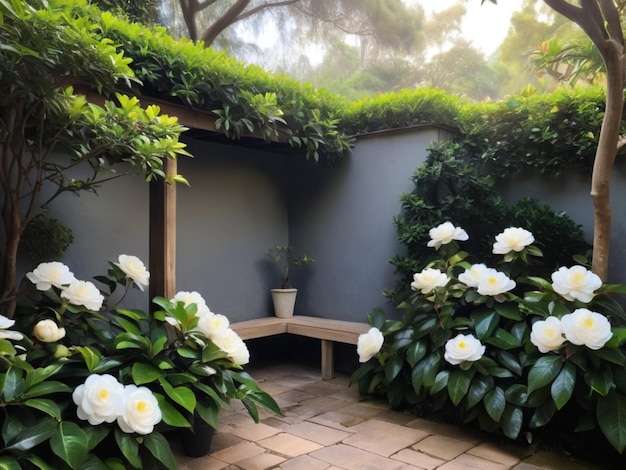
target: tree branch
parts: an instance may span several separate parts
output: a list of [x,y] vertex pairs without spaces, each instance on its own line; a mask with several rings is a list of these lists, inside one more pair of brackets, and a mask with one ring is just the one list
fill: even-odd
[[606,39],[608,39],[606,31],[604,29],[602,16],[597,4],[596,0],[581,0],[582,7],[578,7],[564,0],[543,0],[547,5],[556,11],[580,26],[600,51],[604,48]]
[[249,4],[251,0],[237,0],[221,17],[216,20],[205,30],[200,39],[205,43],[205,46],[210,46],[218,35],[225,29],[231,25],[237,20],[237,16],[242,13]]

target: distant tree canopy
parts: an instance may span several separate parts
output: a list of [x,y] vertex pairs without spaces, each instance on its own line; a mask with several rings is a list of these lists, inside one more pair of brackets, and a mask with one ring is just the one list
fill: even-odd
[[123,13],[132,21],[144,24],[156,24],[159,20],[159,6],[160,0],[143,0],[139,1],[135,0],[92,0],[92,3],[96,5],[101,9],[105,11],[110,11],[116,13]]

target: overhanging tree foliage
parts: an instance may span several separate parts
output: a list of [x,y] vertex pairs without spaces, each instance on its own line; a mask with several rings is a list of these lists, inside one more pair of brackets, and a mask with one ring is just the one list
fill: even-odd
[[[75,94],[73,86],[88,84],[103,93],[111,90],[115,83],[132,81],[134,74],[128,66],[129,61],[109,40],[100,38],[94,32],[94,25],[85,17],[72,17],[64,5],[48,4],[44,1],[0,0],[0,88],[4,91],[0,98],[0,202],[2,229],[0,233],[0,263],[2,271],[0,305],[5,315],[12,316],[17,287],[16,278],[17,254],[21,236],[28,222],[38,215],[50,201],[65,192],[95,191],[100,184],[121,174],[111,170],[116,163],[125,162],[133,166],[149,180],[159,177],[165,178],[163,167],[165,159],[188,153],[178,138],[184,127],[179,125],[176,118],[160,115],[157,107],[141,108],[137,99],[117,94],[119,104],[109,101],[102,107],[89,103],[83,95]],[[54,188],[42,201],[42,187]],[[173,175],[166,178],[171,182],[184,179]],[[74,172],[80,168],[91,171]]]

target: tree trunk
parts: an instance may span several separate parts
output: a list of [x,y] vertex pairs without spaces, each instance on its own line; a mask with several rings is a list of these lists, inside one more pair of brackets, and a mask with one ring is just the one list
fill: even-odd
[[616,41],[609,40],[603,55],[605,62],[607,74],[607,94],[605,114],[603,120],[593,168],[591,190],[594,212],[594,233],[592,269],[603,281],[607,280],[608,272],[611,225],[610,182],[611,173],[616,155],[624,103],[623,87],[624,83],[624,53],[623,46]]
[[251,0],[237,0],[237,2],[230,7],[223,15],[212,23],[203,33],[200,39],[204,42],[207,47],[211,45],[219,34],[237,20],[238,15],[242,13],[249,4]]

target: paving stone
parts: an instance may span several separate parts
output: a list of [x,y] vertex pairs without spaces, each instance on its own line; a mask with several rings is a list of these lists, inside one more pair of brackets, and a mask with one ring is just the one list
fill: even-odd
[[[437,470],[510,470],[510,466],[505,465],[487,460],[468,454],[463,454],[458,457],[440,466]],[[570,470],[568,469],[561,469],[564,470]]]
[[296,404],[309,399],[314,398],[318,395],[300,390],[289,390],[274,396],[275,400],[284,400]]
[[285,432],[317,443],[321,445],[328,445],[335,444],[350,436],[350,433],[314,423],[308,422],[304,422],[295,424],[285,429]]
[[411,468],[402,462],[391,460],[361,449],[342,444],[328,446],[309,454],[313,457],[326,462],[342,469],[355,470],[398,470],[406,468]]
[[252,442],[242,442],[242,443],[211,453],[211,457],[227,463],[235,463],[265,452],[266,450]]
[[390,456],[390,458],[404,462],[424,470],[431,470],[436,468],[445,463],[445,461],[417,451],[409,449],[404,449],[399,452]]
[[258,445],[277,453],[290,457],[294,457],[312,452],[323,447],[316,443],[303,438],[286,433],[280,433],[280,434],[258,441]]
[[569,470],[607,470],[607,467],[598,462],[593,463],[580,461],[576,459],[572,459],[554,452],[542,451],[540,450],[533,455],[524,459],[523,463],[537,466],[546,470],[560,470],[564,469]]
[[346,401],[327,396],[321,397],[315,397],[301,402],[301,405],[326,411],[332,411],[346,406]]
[[271,436],[279,433],[280,430],[272,427],[265,424],[259,423],[253,423],[247,425],[241,426],[233,430],[232,434],[243,439],[250,441],[257,441]]
[[387,457],[395,453],[404,448],[406,448],[427,437],[429,435],[421,431],[386,422],[374,420],[370,420],[353,427],[354,434],[343,441],[343,443],[369,451]]
[[380,409],[373,407],[362,406],[359,404],[352,404],[352,405],[341,407],[340,412],[352,416],[354,416],[365,419],[369,419],[374,417],[382,413]]
[[218,432],[214,434],[211,444],[211,452],[216,452],[225,448],[233,446],[245,441],[243,439],[230,433]]
[[237,462],[237,466],[244,470],[260,470],[273,469],[285,461],[285,458],[273,454],[267,453],[262,454],[254,456],[245,460]]
[[303,455],[298,457],[288,460],[284,462],[280,465],[280,469],[287,470],[327,470],[330,468],[328,463],[312,457],[308,455]]
[[187,469],[192,470],[222,470],[229,466],[229,464],[218,460],[208,456],[195,459],[189,462],[183,466],[179,466],[177,470],[183,470]]
[[451,460],[462,454],[466,451],[474,447],[474,443],[456,439],[445,436],[435,435],[430,435],[417,443],[411,448],[424,453],[443,460]]
[[436,422],[420,418],[411,421],[405,424],[405,426],[430,432],[432,434],[436,434],[454,438],[457,438],[465,440],[469,442],[473,442],[477,444],[483,441],[483,437],[481,433],[461,427],[462,426]]
[[348,432],[352,432],[351,428],[366,421],[365,419],[347,415],[343,413],[331,411],[329,412],[323,413],[307,420],[309,421],[324,425]]
[[467,451],[467,453],[481,458],[510,466],[512,466],[518,463],[524,455],[521,447],[504,446],[500,447],[492,443],[483,443]]
[[545,468],[534,465],[526,463],[521,463],[517,465],[516,465],[511,469],[513,470],[545,470],[543,469]]

